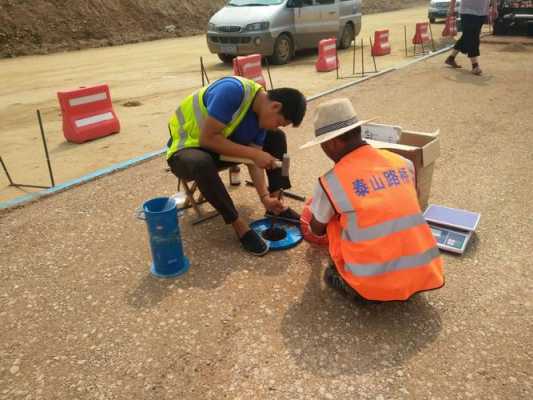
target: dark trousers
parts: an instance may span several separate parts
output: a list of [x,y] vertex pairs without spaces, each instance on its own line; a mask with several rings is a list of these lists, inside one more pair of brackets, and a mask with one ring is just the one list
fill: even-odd
[[[173,173],[179,178],[196,181],[200,191],[206,199],[221,215],[227,224],[233,223],[238,217],[238,213],[233,202],[220,177],[218,172],[221,168],[233,165],[234,164],[220,161],[219,155],[202,148],[186,148],[178,151],[167,161]],[[286,137],[284,131],[267,131],[263,147],[264,151],[281,160],[287,149]],[[283,189],[291,188],[290,179],[281,175],[281,169],[266,170],[268,181],[268,189],[270,193]]]
[[466,14],[461,14],[462,35],[455,44],[454,49],[464,54],[467,54],[469,58],[478,57],[480,54],[479,48],[480,44],[480,36],[481,30],[487,16],[481,16]]

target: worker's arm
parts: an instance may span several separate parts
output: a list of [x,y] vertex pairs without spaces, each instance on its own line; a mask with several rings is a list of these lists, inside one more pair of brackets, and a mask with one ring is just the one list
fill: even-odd
[[335,214],[335,212],[328,198],[320,184],[317,184],[314,191],[313,196],[305,205],[301,214],[300,225],[304,239],[312,243],[322,246],[328,246],[327,229],[328,223]]
[[327,224],[320,223],[313,215],[310,223],[310,227],[313,234],[320,236],[324,235],[326,232]]
[[[259,197],[261,201],[267,210],[273,212],[277,214],[283,211],[283,206],[280,200],[276,199],[278,198],[271,197],[267,187],[265,175],[264,170],[256,165],[247,165],[252,182],[253,182]],[[260,149],[260,147],[255,145],[245,146],[243,147],[252,147],[256,149]]]
[[205,148],[219,154],[228,156],[246,158],[253,160],[256,165],[260,168],[270,169],[274,167],[275,158],[274,157],[258,148],[238,144],[233,142],[225,137],[222,132],[225,127],[225,125],[216,119],[208,115],[204,123],[200,133],[200,145]]

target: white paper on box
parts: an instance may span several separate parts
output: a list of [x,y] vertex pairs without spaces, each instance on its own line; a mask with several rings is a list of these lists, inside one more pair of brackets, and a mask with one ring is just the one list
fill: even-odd
[[399,126],[386,125],[382,124],[366,124],[362,126],[362,138],[367,139],[390,143],[398,143],[399,141],[402,130]]

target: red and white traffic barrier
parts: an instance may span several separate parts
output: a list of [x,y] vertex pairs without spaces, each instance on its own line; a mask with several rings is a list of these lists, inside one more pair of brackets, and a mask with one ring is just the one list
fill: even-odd
[[373,56],[381,56],[386,55],[391,53],[391,48],[389,38],[389,29],[384,29],[382,30],[375,31],[374,37],[374,41],[371,52]]
[[241,76],[253,80],[261,85],[266,88],[266,81],[263,74],[261,64],[262,58],[260,54],[251,54],[253,55],[235,57],[233,60],[233,71],[234,75]]
[[411,42],[415,45],[419,44],[420,45],[426,44],[427,43],[431,41],[430,35],[429,32],[429,23],[427,22],[422,22],[420,23],[416,23],[416,29],[415,34]]
[[71,142],[79,143],[120,132],[120,123],[113,109],[108,86],[104,84],[99,86],[87,87],[65,91],[61,91],[57,93],[61,109],[63,120],[63,132],[66,139]]
[[457,21],[455,16],[448,16],[446,19],[445,26],[443,30],[442,35],[444,37],[452,37],[456,36],[458,32],[457,27]]
[[336,41],[335,37],[330,39],[324,39],[319,42],[319,50],[318,59],[315,65],[317,72],[326,72],[331,71],[336,69],[338,65],[337,48]]

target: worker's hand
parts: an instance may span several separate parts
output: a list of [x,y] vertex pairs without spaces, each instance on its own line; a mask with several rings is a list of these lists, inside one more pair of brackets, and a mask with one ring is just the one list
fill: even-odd
[[257,167],[264,169],[272,169],[276,167],[276,163],[277,159],[268,153],[265,152],[261,150],[258,150],[253,158],[253,160]]
[[264,196],[261,200],[267,211],[276,215],[280,213],[284,210],[284,207],[281,201],[275,197],[269,196]]
[[313,215],[312,214],[310,207],[313,198],[309,198],[305,204],[301,214],[300,221],[300,226],[302,234],[304,239],[310,243],[317,245],[321,247],[328,247],[329,243],[328,239],[326,234],[319,236],[313,233],[310,226]]

